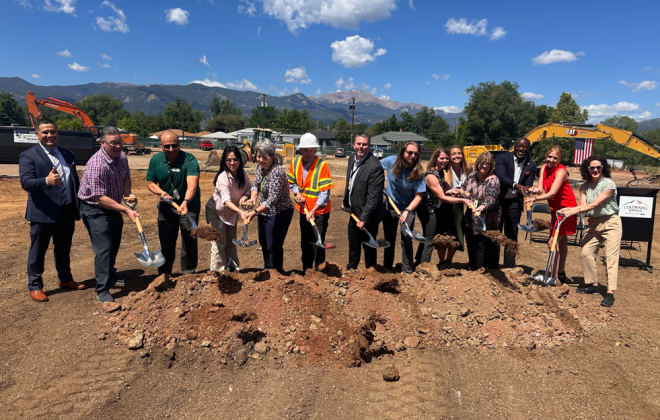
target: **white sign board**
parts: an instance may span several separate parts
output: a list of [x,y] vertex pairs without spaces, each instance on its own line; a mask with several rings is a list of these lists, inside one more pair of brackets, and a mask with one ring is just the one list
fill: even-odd
[[619,213],[620,217],[644,218],[648,219],[652,219],[653,197],[624,196],[620,196],[620,209]]
[[14,143],[38,143],[39,141],[34,131],[20,130],[14,130]]

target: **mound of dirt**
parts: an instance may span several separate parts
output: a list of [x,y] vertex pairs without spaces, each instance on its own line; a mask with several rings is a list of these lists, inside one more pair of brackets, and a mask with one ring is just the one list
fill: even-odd
[[437,235],[433,238],[433,242],[436,248],[444,247],[445,248],[452,248],[456,249],[461,245],[453,236],[447,235]]
[[502,232],[496,231],[486,231],[481,233],[492,241],[499,245],[503,246],[507,250],[514,254],[518,252],[518,244],[514,241],[506,237]]
[[334,264],[328,263],[324,272],[307,271],[306,275],[283,276],[275,271],[223,273],[219,276],[199,274],[186,275],[166,281],[164,277],[159,277],[144,291],[131,293],[121,301],[121,307],[106,314],[108,324],[120,342],[132,349],[145,348],[149,351],[180,346],[203,348],[222,361],[242,365],[252,358],[290,358],[297,363],[355,366],[384,354],[396,355],[414,348],[474,347],[483,351],[563,345],[594,329],[602,329],[613,315],[574,293],[566,286],[552,288],[535,285],[520,269],[486,272],[455,270],[451,274],[431,269],[419,271],[411,275],[380,273],[376,268],[344,272]]
[[539,220],[535,219],[531,221],[532,226],[536,227],[537,231],[542,231],[547,230],[551,228],[550,222],[543,220]]
[[210,226],[200,226],[197,228],[191,230],[191,237],[194,239],[200,239],[205,240],[210,242],[214,242],[218,241],[222,239],[222,234],[216,229]]

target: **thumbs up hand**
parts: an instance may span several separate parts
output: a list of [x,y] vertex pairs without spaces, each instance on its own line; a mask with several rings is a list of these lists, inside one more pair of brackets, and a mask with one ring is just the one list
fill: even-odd
[[52,186],[56,186],[60,184],[61,183],[61,179],[55,168],[56,167],[53,167],[48,175],[46,179],[47,183]]

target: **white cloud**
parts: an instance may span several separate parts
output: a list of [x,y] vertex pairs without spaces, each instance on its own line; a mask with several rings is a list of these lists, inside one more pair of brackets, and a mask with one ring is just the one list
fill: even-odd
[[290,32],[296,34],[299,29],[304,29],[313,24],[326,24],[338,28],[357,30],[361,21],[375,22],[390,17],[392,11],[396,9],[397,0],[304,0],[255,0],[254,2],[242,0],[248,7],[239,8],[239,12],[249,14],[250,5],[261,2],[264,13],[271,17],[281,20],[286,24]]
[[363,83],[359,85],[359,88],[366,91],[367,90],[368,90],[370,86],[364,83]]
[[322,91],[320,87],[318,90],[317,88],[316,95],[321,95],[322,93]]
[[655,103],[655,106],[660,107],[660,102],[656,102],[658,103]]
[[582,99],[585,99],[591,97],[599,97],[600,95],[600,91],[596,91],[592,93],[588,93],[583,91],[580,91],[571,93],[571,94],[574,100]]
[[260,38],[260,32],[262,28],[260,26],[258,29],[257,35],[258,33],[258,38]]
[[520,95],[526,100],[530,100],[534,101],[539,100],[544,98],[545,97],[541,94],[539,94],[531,92],[525,92]]
[[383,100],[390,100],[390,97],[386,95],[380,95],[378,98],[378,99]]
[[590,121],[595,120],[599,120],[611,117],[620,113],[629,113],[638,111],[640,107],[639,104],[623,101],[612,105],[605,104],[581,106],[582,109],[586,109],[588,112]]
[[13,0],[19,3],[19,5],[27,9],[33,8],[32,7],[32,5],[29,0]]
[[377,88],[374,87],[370,92],[370,94],[375,95],[373,96],[377,95]]
[[338,89],[341,89],[344,83],[344,81],[342,77],[340,77],[336,82],[335,80],[335,84]]
[[43,76],[41,76],[38,74],[32,74],[31,77],[37,79],[43,78]]
[[171,9],[165,10],[166,18],[167,23],[175,23],[178,25],[185,25],[189,23],[188,16],[189,18],[189,12],[177,7]]
[[458,113],[462,112],[462,108],[460,108],[456,106],[441,106],[439,107],[434,107],[433,109],[437,111],[442,111],[445,113]]
[[227,81],[226,86],[231,89],[244,90],[251,90],[255,91],[257,90],[257,86],[253,84],[253,83],[246,79],[242,79],[241,81],[237,81],[233,83],[232,82],[228,82]]
[[349,76],[348,82],[344,84],[344,88],[347,90],[350,90],[354,88],[354,78],[350,77]]
[[457,20],[451,17],[445,24],[446,31],[451,34],[467,34],[472,35],[483,36],[487,35],[487,27],[488,23],[487,19],[483,19],[478,21],[472,20],[469,24],[465,18],[461,18]]
[[106,60],[111,60],[112,58],[108,55],[103,53],[102,52],[101,57]]
[[250,17],[254,17],[255,16],[256,8],[253,2],[251,2],[247,0],[240,0],[247,4],[247,6],[241,5],[238,6],[238,12],[242,14],[246,14],[250,16]]
[[545,65],[560,62],[567,62],[567,63],[575,61],[580,57],[586,55],[582,51],[575,53],[568,51],[553,49],[554,50],[544,52],[544,53],[532,59],[533,65]]
[[106,18],[100,17],[96,17],[96,24],[102,31],[107,32],[112,32],[114,31],[122,33],[128,33],[130,29],[129,28],[126,22],[127,19],[126,16],[121,9],[117,8],[114,4],[106,0],[101,3],[101,7],[107,7],[111,9],[115,12],[115,16],[110,16]]
[[104,68],[111,68],[110,64],[106,63],[103,63],[97,62],[97,65]]
[[90,67],[86,67],[78,64],[79,63],[74,62],[74,63],[68,65],[69,68],[75,71],[82,72],[88,71]]
[[409,8],[413,10],[415,10],[414,3],[413,5],[413,0],[409,0]]
[[225,85],[216,81],[212,81],[208,78],[206,78],[202,80],[195,80],[188,83],[191,84],[201,84],[209,87],[213,87],[228,88]]
[[388,83],[383,86],[385,89],[390,89],[392,85],[390,84],[392,83]]
[[285,81],[288,83],[296,83],[307,84],[311,83],[311,79],[307,77],[306,71],[304,67],[300,67],[298,68],[290,69],[286,70],[285,75]]
[[492,32],[490,38],[490,40],[498,40],[505,36],[507,33],[502,27],[498,26]]
[[640,92],[646,90],[650,91],[658,88],[658,82],[654,81],[643,81],[639,83],[629,83],[622,80],[617,83],[619,83],[631,89],[631,92]]
[[70,57],[72,56],[71,52],[67,49],[65,49],[65,50],[57,52],[56,54],[62,57]]
[[300,93],[300,91],[298,87],[295,87],[293,90],[294,93]]
[[207,65],[206,66],[210,68],[211,68],[211,66],[208,62],[206,58],[206,55],[205,55],[198,60],[201,64]]
[[[76,0],[44,0],[44,10],[54,12],[61,12],[69,14],[75,14],[75,6]],[[23,2],[20,3],[23,5]]]
[[645,66],[642,71],[647,71],[652,69],[652,67],[650,66]]
[[446,81],[450,78],[450,75],[448,74],[431,74],[433,75],[431,76],[437,80],[443,79],[441,80]]
[[381,48],[372,54],[374,48],[374,44],[371,40],[356,35],[347,37],[344,41],[335,41],[330,45],[333,50],[332,59],[333,61],[342,65],[347,68],[363,67],[369,62],[374,61],[376,57],[386,54],[386,50]]
[[637,114],[632,114],[628,116],[630,117],[637,121],[645,120],[651,118],[653,114],[651,112],[647,111]]

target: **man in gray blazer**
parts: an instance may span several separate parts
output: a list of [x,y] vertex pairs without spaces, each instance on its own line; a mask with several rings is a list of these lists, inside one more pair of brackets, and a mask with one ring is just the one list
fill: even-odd
[[353,141],[354,154],[349,158],[346,179],[346,186],[343,199],[342,208],[349,210],[360,219],[359,223],[350,218],[348,226],[349,258],[347,269],[357,269],[360,261],[361,253],[360,244],[364,248],[365,260],[365,267],[369,268],[377,263],[377,250],[363,244],[363,242],[368,242],[369,238],[365,230],[375,237],[378,232],[378,226],[382,219],[383,207],[384,171],[378,159],[370,151],[370,137],[366,134],[360,134]]

